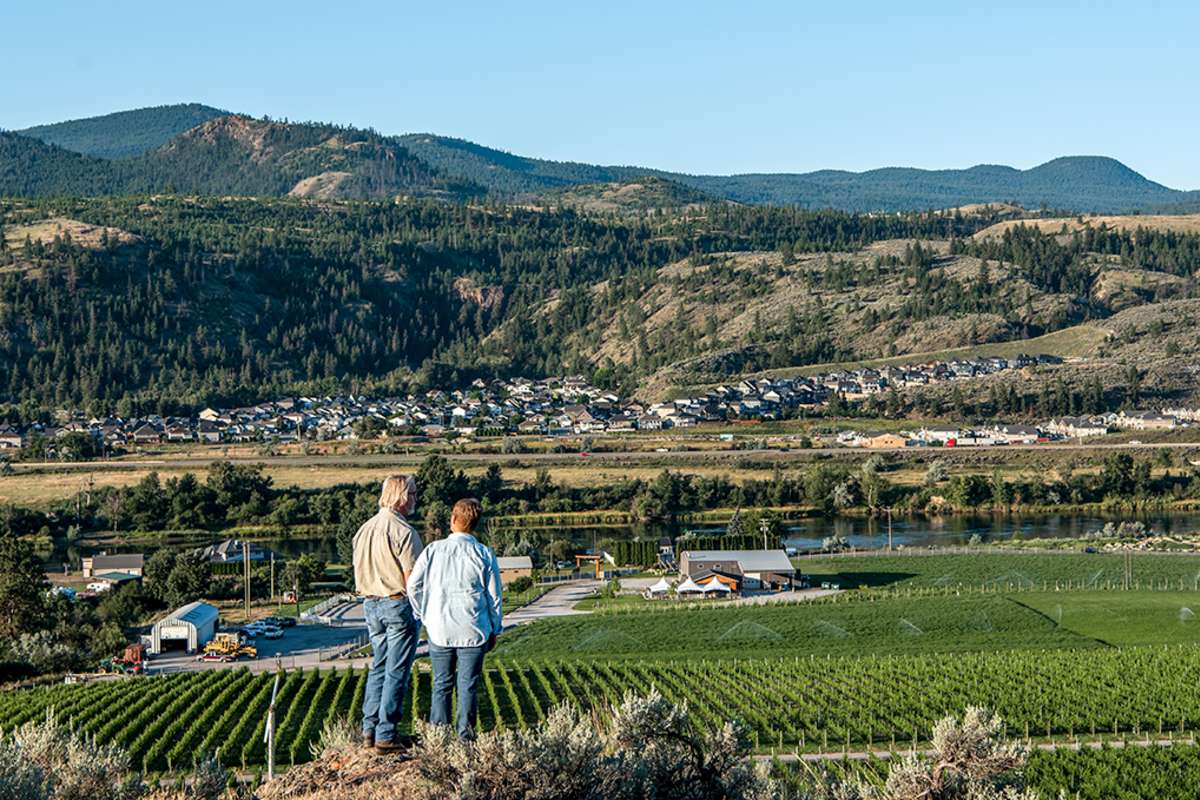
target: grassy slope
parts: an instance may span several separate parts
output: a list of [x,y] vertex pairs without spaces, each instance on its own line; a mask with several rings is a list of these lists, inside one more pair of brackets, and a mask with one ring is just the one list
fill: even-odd
[[863,366],[873,367],[909,364],[976,357],[1011,357],[1020,354],[1045,354],[1068,358],[1082,358],[1092,356],[1108,335],[1108,331],[1093,322],[1074,326],[1033,338],[930,351],[911,353],[895,357],[815,365],[799,368],[765,371],[763,375],[777,376],[811,374]]
[[[1124,557],[1118,554],[998,552],[970,555],[912,555],[840,557],[802,559],[798,563],[802,573],[820,581],[834,581],[846,588],[865,586],[900,589],[915,588],[963,588],[969,590],[1054,589],[1056,585],[1101,589],[1122,582]],[[1195,590],[1200,580],[1200,557],[1158,554],[1140,554],[1132,556],[1133,576],[1139,586],[1165,582],[1175,588],[1182,579],[1184,588]]]
[[1163,644],[1194,644],[1200,641],[1200,621],[1193,612],[1193,607],[1200,611],[1200,594],[1193,592],[1150,592],[1146,593],[1034,593],[1014,599],[1029,608],[1039,611],[1058,623],[1063,630],[1116,646]]
[[760,657],[784,655],[837,655],[892,654],[1097,646],[1094,640],[1059,628],[1042,613],[995,595],[960,598],[908,598],[863,602],[765,606],[689,607],[677,610],[645,611],[550,619],[507,633],[497,652],[504,659],[603,658],[637,658]]
[[1065,227],[1068,232],[1074,232],[1089,227],[1097,228],[1104,226],[1110,229],[1133,231],[1139,228],[1186,233],[1200,233],[1200,214],[1187,214],[1183,215],[1148,215],[1061,217],[1026,220],[1011,220],[999,222],[975,234],[975,238],[989,238],[1003,235],[1006,230],[1020,225],[1035,227],[1044,232],[1052,233],[1059,232]]

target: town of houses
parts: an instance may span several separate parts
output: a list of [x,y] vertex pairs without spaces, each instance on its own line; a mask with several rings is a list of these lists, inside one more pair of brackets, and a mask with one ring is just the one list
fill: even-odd
[[[401,399],[340,396],[287,398],[244,407],[224,409],[206,408],[194,417],[87,418],[67,413],[54,425],[0,425],[0,449],[21,449],[36,434],[50,439],[74,433],[91,434],[109,448],[166,443],[298,442],[304,440],[350,440],[382,433],[425,436],[522,435],[563,436],[686,428],[708,422],[781,419],[800,408],[819,408],[836,395],[851,403],[895,389],[966,380],[1041,363],[1058,363],[1057,357],[1021,355],[1011,359],[992,357],[875,368],[866,367],[791,378],[760,378],[719,385],[697,396],[650,404],[624,398],[593,386],[581,376],[546,379],[476,380],[467,390],[435,390]],[[881,447],[940,444],[954,446],[1025,443],[1099,435],[1114,430],[1166,429],[1200,420],[1200,410],[1164,409],[1161,413],[1140,411],[1095,417],[1061,417],[1038,426],[998,425],[981,431],[928,427],[910,434],[847,432],[838,437],[844,446]]]

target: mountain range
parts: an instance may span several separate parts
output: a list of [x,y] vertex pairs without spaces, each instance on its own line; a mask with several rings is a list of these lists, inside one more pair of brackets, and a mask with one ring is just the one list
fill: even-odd
[[608,166],[524,157],[464,140],[429,134],[392,135],[328,124],[257,119],[194,103],[134,110],[0,133],[0,196],[40,196],[70,194],[113,195],[161,192],[372,199],[400,196],[429,196],[457,199],[488,197],[534,204],[579,205],[609,210],[721,202],[790,205],[861,212],[949,208],[968,204],[1010,202],[1027,207],[1115,213],[1138,210],[1185,211],[1200,209],[1200,191],[1181,191],[1153,182],[1116,160],[1098,156],[1061,157],[1027,170],[987,164],[953,171],[893,167],[860,172],[829,170],[792,174],[691,175],[635,166]]

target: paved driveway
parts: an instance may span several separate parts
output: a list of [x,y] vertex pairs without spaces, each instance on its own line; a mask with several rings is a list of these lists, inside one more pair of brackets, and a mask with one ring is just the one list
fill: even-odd
[[[298,668],[353,668],[369,665],[369,658],[329,658],[336,651],[365,638],[366,630],[361,602],[347,602],[329,611],[330,624],[301,624],[285,630],[284,636],[277,640],[257,639],[259,659],[251,661],[244,660],[230,663],[197,661],[195,656],[176,652],[151,658],[151,671],[164,672],[247,667],[256,672]],[[556,587],[529,605],[509,613],[505,618],[506,627],[522,624],[544,617],[583,613],[575,610],[572,606],[601,585],[595,580],[569,582]],[[418,648],[418,657],[427,654],[426,646],[423,642]]]
[[280,666],[285,668],[331,666],[331,662],[322,660],[322,654],[328,655],[336,649],[356,640],[366,633],[360,621],[359,626],[329,626],[318,624],[301,624],[285,629],[283,637],[276,640],[270,640],[260,637],[256,640],[259,658],[255,660],[242,660],[230,663],[197,661],[195,654],[189,655],[176,650],[151,658],[149,664],[151,671],[164,673],[192,670],[248,667],[253,671],[271,671]]

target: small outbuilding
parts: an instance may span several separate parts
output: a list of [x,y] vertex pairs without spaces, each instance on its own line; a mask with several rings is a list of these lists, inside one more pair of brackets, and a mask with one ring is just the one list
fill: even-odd
[[523,577],[532,577],[533,565],[531,557],[527,556],[512,556],[508,557],[498,557],[497,560],[500,570],[502,585],[506,586],[516,579]]
[[216,607],[201,601],[194,601],[175,610],[154,624],[151,637],[150,652],[158,655],[166,648],[176,647],[181,644],[187,653],[191,653],[200,649],[212,639],[218,626],[219,612]]
[[82,575],[85,579],[99,576],[105,573],[124,573],[139,577],[143,574],[144,562],[144,555],[139,553],[131,554],[108,554],[103,553],[92,556],[86,556],[82,558]]

